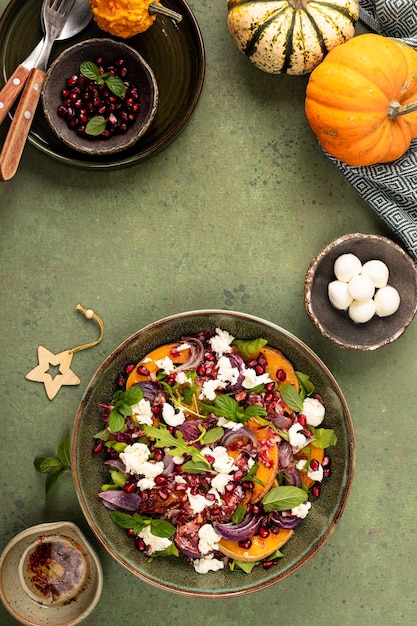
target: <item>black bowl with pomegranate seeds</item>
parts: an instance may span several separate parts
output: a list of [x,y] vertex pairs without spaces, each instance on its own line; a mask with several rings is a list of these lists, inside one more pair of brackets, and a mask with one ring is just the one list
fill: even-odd
[[69,147],[79,152],[90,155],[107,155],[123,151],[135,144],[148,130],[157,112],[159,91],[153,70],[138,52],[126,44],[110,39],[95,38],[78,43],[64,51],[54,62],[48,71],[42,94],[42,99],[45,116],[55,134]]

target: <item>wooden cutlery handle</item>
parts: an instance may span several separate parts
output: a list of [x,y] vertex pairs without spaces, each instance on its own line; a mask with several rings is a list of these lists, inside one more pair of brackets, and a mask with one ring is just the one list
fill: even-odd
[[0,124],[2,123],[7,114],[10,110],[17,97],[22,89],[25,82],[29,74],[30,70],[22,65],[19,65],[9,79],[0,92]]
[[17,170],[26,141],[39,100],[46,74],[41,70],[34,68],[31,72],[4,143],[2,151],[0,155],[0,180],[6,181],[13,177]]

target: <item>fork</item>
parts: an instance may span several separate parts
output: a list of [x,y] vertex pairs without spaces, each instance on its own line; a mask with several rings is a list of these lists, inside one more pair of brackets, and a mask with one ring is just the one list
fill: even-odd
[[0,156],[0,181],[6,181],[13,177],[18,167],[29,132],[34,114],[38,104],[43,84],[45,80],[48,62],[52,47],[56,39],[60,35],[68,16],[76,0],[44,0],[41,11],[43,16],[45,31],[44,43],[38,59],[35,66],[31,71],[23,93],[4,143]]

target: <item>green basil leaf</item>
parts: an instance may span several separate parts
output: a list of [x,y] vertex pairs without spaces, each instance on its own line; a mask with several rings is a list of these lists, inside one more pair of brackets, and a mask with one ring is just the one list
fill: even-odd
[[233,421],[237,421],[237,413],[239,408],[240,408],[236,400],[226,395],[222,395],[220,396],[216,396],[215,403],[216,407],[221,411],[221,415],[227,419]]
[[241,339],[235,339],[232,343],[237,349],[240,355],[244,358],[249,358],[256,353],[263,347],[267,344],[267,341],[261,338],[249,340]]
[[248,420],[253,417],[265,416],[267,415],[267,411],[262,407],[258,405],[251,405],[247,407],[246,406],[244,413],[243,420],[241,420],[245,422]]
[[279,389],[281,397],[287,406],[296,411],[300,413],[303,407],[303,401],[300,395],[294,387],[290,383],[285,383]]
[[207,445],[215,442],[219,440],[223,437],[224,433],[224,429],[220,427],[215,427],[203,433],[205,434],[200,438],[201,443],[202,443]]
[[150,526],[152,534],[158,537],[163,538],[171,538],[175,533],[175,527],[170,523],[164,520],[160,519],[151,519]]
[[240,504],[236,509],[233,514],[231,519],[233,523],[238,524],[242,521],[245,516],[247,511],[247,507],[246,504]]
[[87,124],[85,130],[86,134],[93,136],[98,136],[102,134],[105,129],[106,125],[106,119],[102,116],[96,116],[91,118]]
[[114,409],[113,409],[110,414],[108,423],[110,428],[113,433],[119,432],[124,428],[125,424],[124,420],[124,416],[120,414],[118,410]]
[[304,503],[306,499],[306,495],[305,491],[297,487],[289,486],[281,486],[272,488],[262,499],[263,508],[267,511],[271,511],[275,510],[280,511],[292,509]]
[[70,450],[70,436],[68,432],[61,441],[59,445],[57,455],[59,460],[63,466],[67,467],[71,467]]
[[123,399],[126,404],[130,406],[133,406],[142,400],[144,396],[144,390],[139,386],[133,386],[126,390],[123,394]]

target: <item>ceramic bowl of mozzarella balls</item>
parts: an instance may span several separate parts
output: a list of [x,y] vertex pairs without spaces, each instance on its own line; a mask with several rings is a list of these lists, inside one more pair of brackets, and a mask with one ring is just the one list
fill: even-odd
[[306,274],[304,289],[304,299],[306,311],[314,325],[322,335],[339,347],[360,350],[374,350],[391,343],[403,334],[415,316],[417,309],[417,267],[409,255],[396,243],[381,235],[355,233],[342,236],[328,244],[311,262]]

